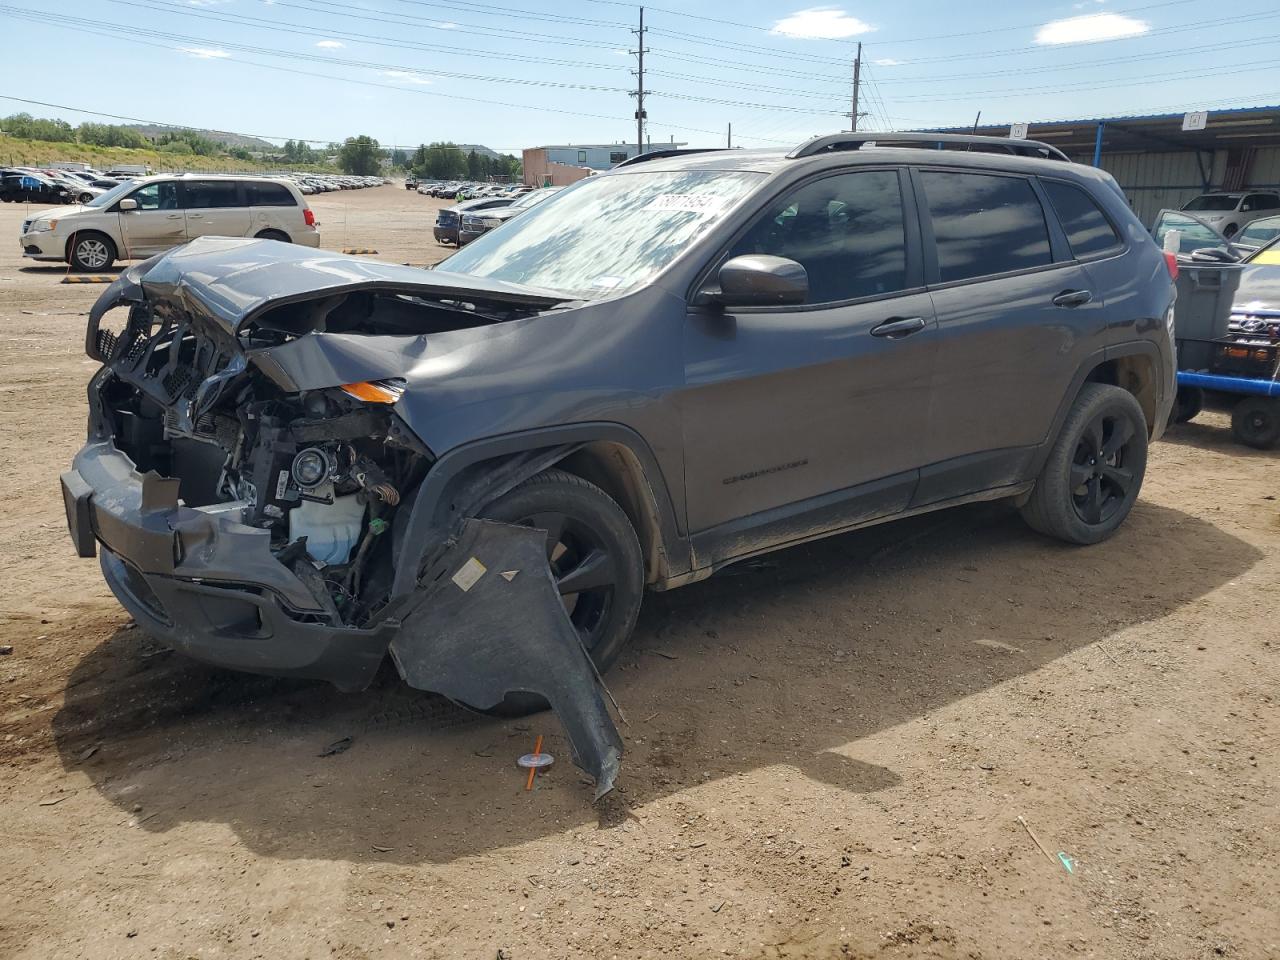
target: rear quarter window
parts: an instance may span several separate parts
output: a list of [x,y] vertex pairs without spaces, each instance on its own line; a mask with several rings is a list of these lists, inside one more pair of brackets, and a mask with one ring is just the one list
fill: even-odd
[[286,207],[297,206],[296,201],[289,189],[280,183],[250,183],[246,185],[249,206],[267,206]]
[[1078,259],[1092,256],[1113,250],[1121,245],[1121,238],[1094,200],[1081,188],[1060,181],[1044,180],[1042,184],[1066,234],[1074,257]]
[[1050,240],[1043,209],[1030,181],[1023,177],[959,172],[925,170],[921,174],[936,245],[940,281],[945,283],[1045,266],[1052,263]]

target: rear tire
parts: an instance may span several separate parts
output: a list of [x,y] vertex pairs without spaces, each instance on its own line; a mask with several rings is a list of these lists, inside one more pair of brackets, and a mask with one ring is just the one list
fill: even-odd
[[1203,389],[1196,387],[1179,387],[1176,392],[1173,419],[1174,423],[1186,423],[1194,419],[1203,409],[1205,397]]
[[254,237],[258,239],[264,239],[275,240],[286,243],[292,242],[290,237],[286,234],[280,231],[271,229],[261,231]]
[[[548,529],[548,558],[570,617],[597,670],[603,674],[618,659],[634,628],[644,591],[644,561],[637,536],[626,513],[603,490],[578,476],[553,468],[531,478],[481,511],[485,519]],[[512,717],[548,708],[545,700],[535,695],[512,693],[494,713]],[[567,588],[580,585],[581,589],[570,592]]]
[[1246,397],[1237,403],[1232,411],[1232,433],[1238,441],[1253,448],[1263,450],[1269,449],[1280,443],[1280,399],[1260,397]]
[[1141,488],[1147,460],[1148,426],[1141,408],[1133,396],[1119,387],[1087,382],[1071,408],[1027,502],[1020,509],[1025,520],[1035,531],[1071,543],[1084,545],[1101,542],[1111,536],[1125,520]]
[[104,234],[92,232],[74,234],[69,244],[69,264],[73,269],[83,272],[91,272],[109,269],[116,258],[117,252],[111,239]]

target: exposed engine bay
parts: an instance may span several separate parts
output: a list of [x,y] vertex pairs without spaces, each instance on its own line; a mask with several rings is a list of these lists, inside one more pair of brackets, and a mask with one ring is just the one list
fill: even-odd
[[[230,514],[246,525],[270,531],[272,552],[278,560],[323,593],[327,608],[345,624],[364,625],[385,599],[390,585],[390,529],[404,493],[419,484],[431,461],[430,455],[395,418],[391,408],[403,393],[403,380],[387,379],[288,395],[236,350],[222,349],[209,326],[142,303],[131,308],[125,335],[103,342],[112,353],[129,344],[128,356],[111,358],[114,375],[101,391],[103,427],[143,473],[151,471],[179,480],[179,496],[186,506]],[[270,328],[271,340],[293,335]],[[373,304],[356,304],[362,313]],[[339,305],[329,303],[328,317]]]

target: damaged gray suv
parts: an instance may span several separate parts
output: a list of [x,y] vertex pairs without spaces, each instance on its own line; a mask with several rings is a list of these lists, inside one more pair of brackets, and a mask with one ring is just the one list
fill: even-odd
[[81,556],[99,556],[108,585],[142,628],[194,658],[234,669],[327,680],[348,691],[366,687],[389,652],[407,682],[482,710],[554,707],[567,729],[576,761],[609,790],[622,752],[598,682],[632,633],[643,592],[690,584],[733,562],[826,535],[975,500],[1013,499],[1035,530],[1080,545],[1107,538],[1128,515],[1143,480],[1148,442],[1162,433],[1174,395],[1172,262],[1157,249],[1109,176],[1036,143],[976,138],[838,135],[811,140],[792,151],[658,151],[573,186],[426,271],[261,241],[207,237],[126,270],[90,312],[86,352],[103,365],[89,384],[89,438],[61,482],[71,535]]

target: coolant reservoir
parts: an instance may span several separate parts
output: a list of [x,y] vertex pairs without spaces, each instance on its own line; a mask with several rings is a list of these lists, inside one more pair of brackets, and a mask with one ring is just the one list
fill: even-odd
[[328,504],[305,501],[289,512],[289,532],[291,541],[306,537],[308,555],[325,565],[346,563],[360,536],[365,508],[356,494],[335,497],[333,504]]

